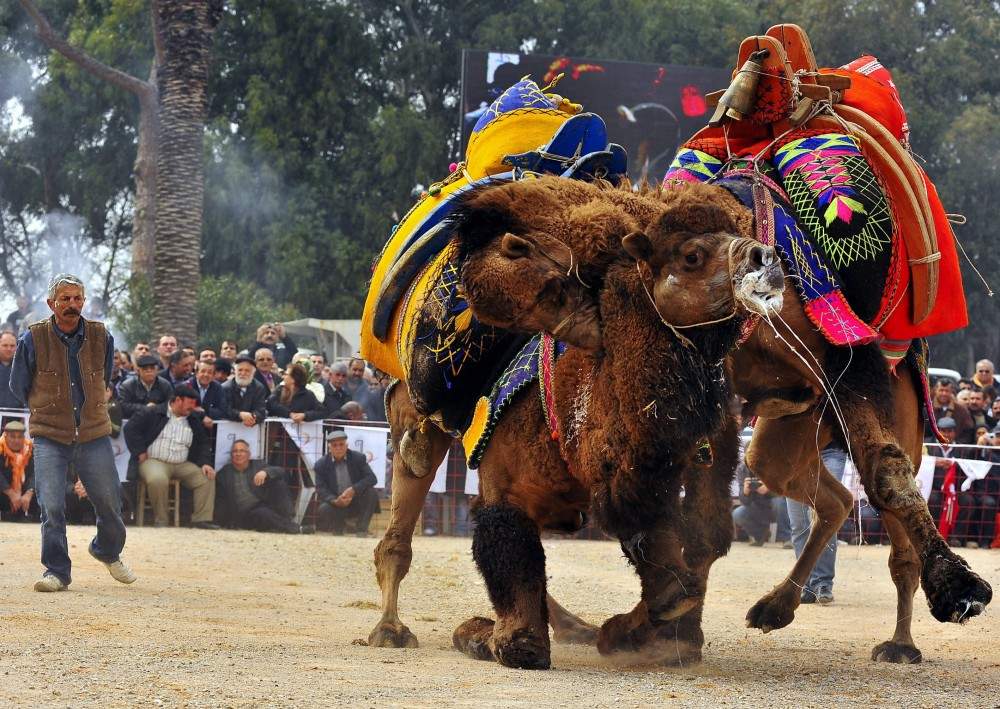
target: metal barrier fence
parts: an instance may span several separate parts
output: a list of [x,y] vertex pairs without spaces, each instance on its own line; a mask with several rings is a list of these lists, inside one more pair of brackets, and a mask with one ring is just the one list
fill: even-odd
[[[268,418],[262,425],[248,428],[239,423],[219,422],[216,428],[216,469],[227,463],[232,440],[242,439],[250,443],[252,458],[266,458],[269,464],[284,467],[296,499],[297,520],[307,524],[316,524],[315,478],[313,471],[316,461],[326,453],[325,435],[335,427],[347,430],[349,448],[364,453],[378,480],[376,487],[381,503],[381,511],[373,517],[369,531],[379,536],[388,525],[392,478],[391,464],[392,454],[388,427],[383,423],[330,420],[296,424],[287,419]],[[938,526],[951,543],[1000,547],[1000,447],[957,444],[944,449],[929,443],[916,480]],[[470,502],[478,490],[478,472],[467,468],[461,443],[456,439],[433,482],[415,533],[466,536],[471,535]],[[843,482],[857,499],[851,514],[837,536],[847,542],[889,543],[879,514],[867,501],[850,464]],[[0,426],[11,418],[27,419],[27,411],[0,409]],[[117,446],[119,470],[123,480],[128,455],[121,440]],[[578,538],[597,539],[606,537],[592,525],[578,532]]]

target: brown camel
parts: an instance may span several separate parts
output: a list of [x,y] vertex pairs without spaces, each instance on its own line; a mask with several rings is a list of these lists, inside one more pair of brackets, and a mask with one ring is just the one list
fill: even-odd
[[[916,381],[917,358],[913,352],[891,373],[875,345],[850,349],[831,347],[807,319],[798,298],[788,296],[779,315],[763,321],[730,357],[730,375],[734,391],[747,400],[748,412],[760,417],[746,458],[749,466],[773,491],[813,506],[818,517],[803,553],[786,579],[754,605],[747,614],[747,623],[766,632],[789,625],[799,604],[799,591],[825,544],[842,524],[852,505],[852,495],[821,465],[818,452],[833,439],[849,450],[871,503],[880,510],[891,539],[890,573],[897,588],[897,623],[892,638],[874,647],[871,658],[880,662],[918,662],[922,657],[910,634],[914,592],[922,584],[933,617],[942,622],[964,622],[982,612],[993,596],[991,588],[942,540],[912,478],[921,453],[922,411]],[[641,221],[647,198],[616,190],[606,190],[608,214],[623,209]],[[670,314],[677,302],[655,293],[660,313]],[[733,202],[737,220],[749,220],[751,214]],[[540,219],[549,231],[563,228],[555,219]],[[587,207],[596,215],[603,210],[592,200]],[[561,627],[562,617],[554,617],[553,627]]]
[[[487,586],[498,619],[472,618],[455,630],[454,645],[471,656],[523,668],[548,668],[550,613],[559,639],[591,639],[593,631],[547,597],[540,529],[572,531],[580,527],[588,507],[603,530],[617,537],[642,581],[641,601],[632,612],[610,619],[596,637],[603,652],[637,650],[656,662],[687,662],[701,657],[700,616],[710,562],[727,551],[733,531],[729,511],[729,484],[737,457],[737,427],[727,408],[730,395],[724,374],[724,358],[738,339],[749,308],[763,312],[780,307],[783,279],[774,251],[746,237],[746,225],[718,189],[698,185],[646,204],[642,230],[636,216],[618,208],[593,210],[607,190],[556,178],[478,190],[466,203],[456,232],[463,261],[462,282],[477,318],[493,326],[514,327],[526,320],[520,309],[543,294],[547,307],[532,307],[533,326],[552,332],[587,304],[579,290],[551,287],[553,276],[565,281],[567,271],[597,299],[600,349],[594,349],[593,333],[582,334],[556,363],[552,399],[560,440],[553,440],[536,385],[521,393],[496,429],[479,466],[481,484],[472,553]],[[401,454],[394,458],[392,520],[375,556],[384,615],[368,639],[373,646],[413,646],[417,641],[397,617],[398,586],[409,566],[411,534],[431,477],[415,477]],[[417,417],[405,387],[396,386],[388,398],[393,441],[415,428]],[[439,431],[427,429],[425,447],[433,451],[431,466],[443,457],[449,441]],[[713,461],[695,464],[699,444],[708,441]],[[532,217],[545,213],[560,230],[538,229]],[[669,323],[653,302],[671,301]],[[511,286],[533,297],[510,296]],[[514,268],[517,279],[502,278]]]

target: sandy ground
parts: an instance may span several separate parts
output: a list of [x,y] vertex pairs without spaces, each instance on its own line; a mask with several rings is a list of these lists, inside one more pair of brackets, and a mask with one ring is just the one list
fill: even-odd
[[[871,646],[891,635],[895,599],[885,564],[886,548],[840,548],[834,606],[801,606],[791,627],[766,635],[743,628],[745,610],[790,568],[792,553],[773,546],[755,550],[739,543],[713,570],[707,603],[705,663],[689,669],[622,668],[609,663],[590,647],[555,646],[550,672],[517,671],[467,658],[450,648],[452,628],[471,615],[490,612],[485,591],[471,560],[468,539],[417,538],[412,571],[403,586],[403,616],[422,643],[419,649],[391,650],[364,647],[351,642],[366,637],[380,615],[370,556],[376,540],[325,536],[292,537],[244,532],[211,532],[181,529],[130,529],[125,555],[140,578],[132,587],[119,585],[85,551],[92,529],[70,528],[71,553],[77,563],[70,593],[36,594],[30,588],[40,573],[38,531],[34,525],[1,524],[0,533],[0,705],[101,706],[387,706],[646,706],[667,703],[685,706],[1000,706],[1000,632],[994,611],[963,626],[939,624],[930,617],[921,593],[913,632],[926,660],[918,666],[880,665],[868,660]],[[639,586],[613,543],[559,540],[546,542],[552,593],[566,606],[593,623],[633,606]],[[974,568],[1000,589],[1000,550],[966,553]]]

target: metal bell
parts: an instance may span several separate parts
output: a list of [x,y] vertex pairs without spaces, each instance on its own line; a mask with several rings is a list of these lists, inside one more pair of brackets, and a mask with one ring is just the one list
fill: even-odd
[[708,125],[718,127],[726,117],[735,120],[740,120],[753,111],[760,74],[763,68],[761,61],[769,55],[769,50],[763,49],[752,53],[737,73],[728,88],[719,100],[718,106]]

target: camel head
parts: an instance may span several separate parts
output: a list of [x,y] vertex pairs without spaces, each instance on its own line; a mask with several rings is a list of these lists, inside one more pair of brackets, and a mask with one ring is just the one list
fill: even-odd
[[[580,236],[573,222],[587,206],[569,180],[553,178],[478,189],[467,198],[455,221],[462,267],[462,283],[473,312],[480,321],[505,329],[530,333],[547,332],[564,342],[589,351],[601,350],[601,331],[596,293],[600,280],[591,254],[585,254],[567,235]],[[631,223],[620,228],[619,239],[636,225]]]
[[773,249],[740,232],[740,224],[747,221],[736,218],[741,207],[721,188],[705,185],[692,185],[664,194],[664,210],[642,230],[628,234],[621,242],[627,253],[636,260],[640,276],[661,318],[676,327],[693,327],[755,312],[763,315],[780,310],[783,300],[784,278],[779,259]]

